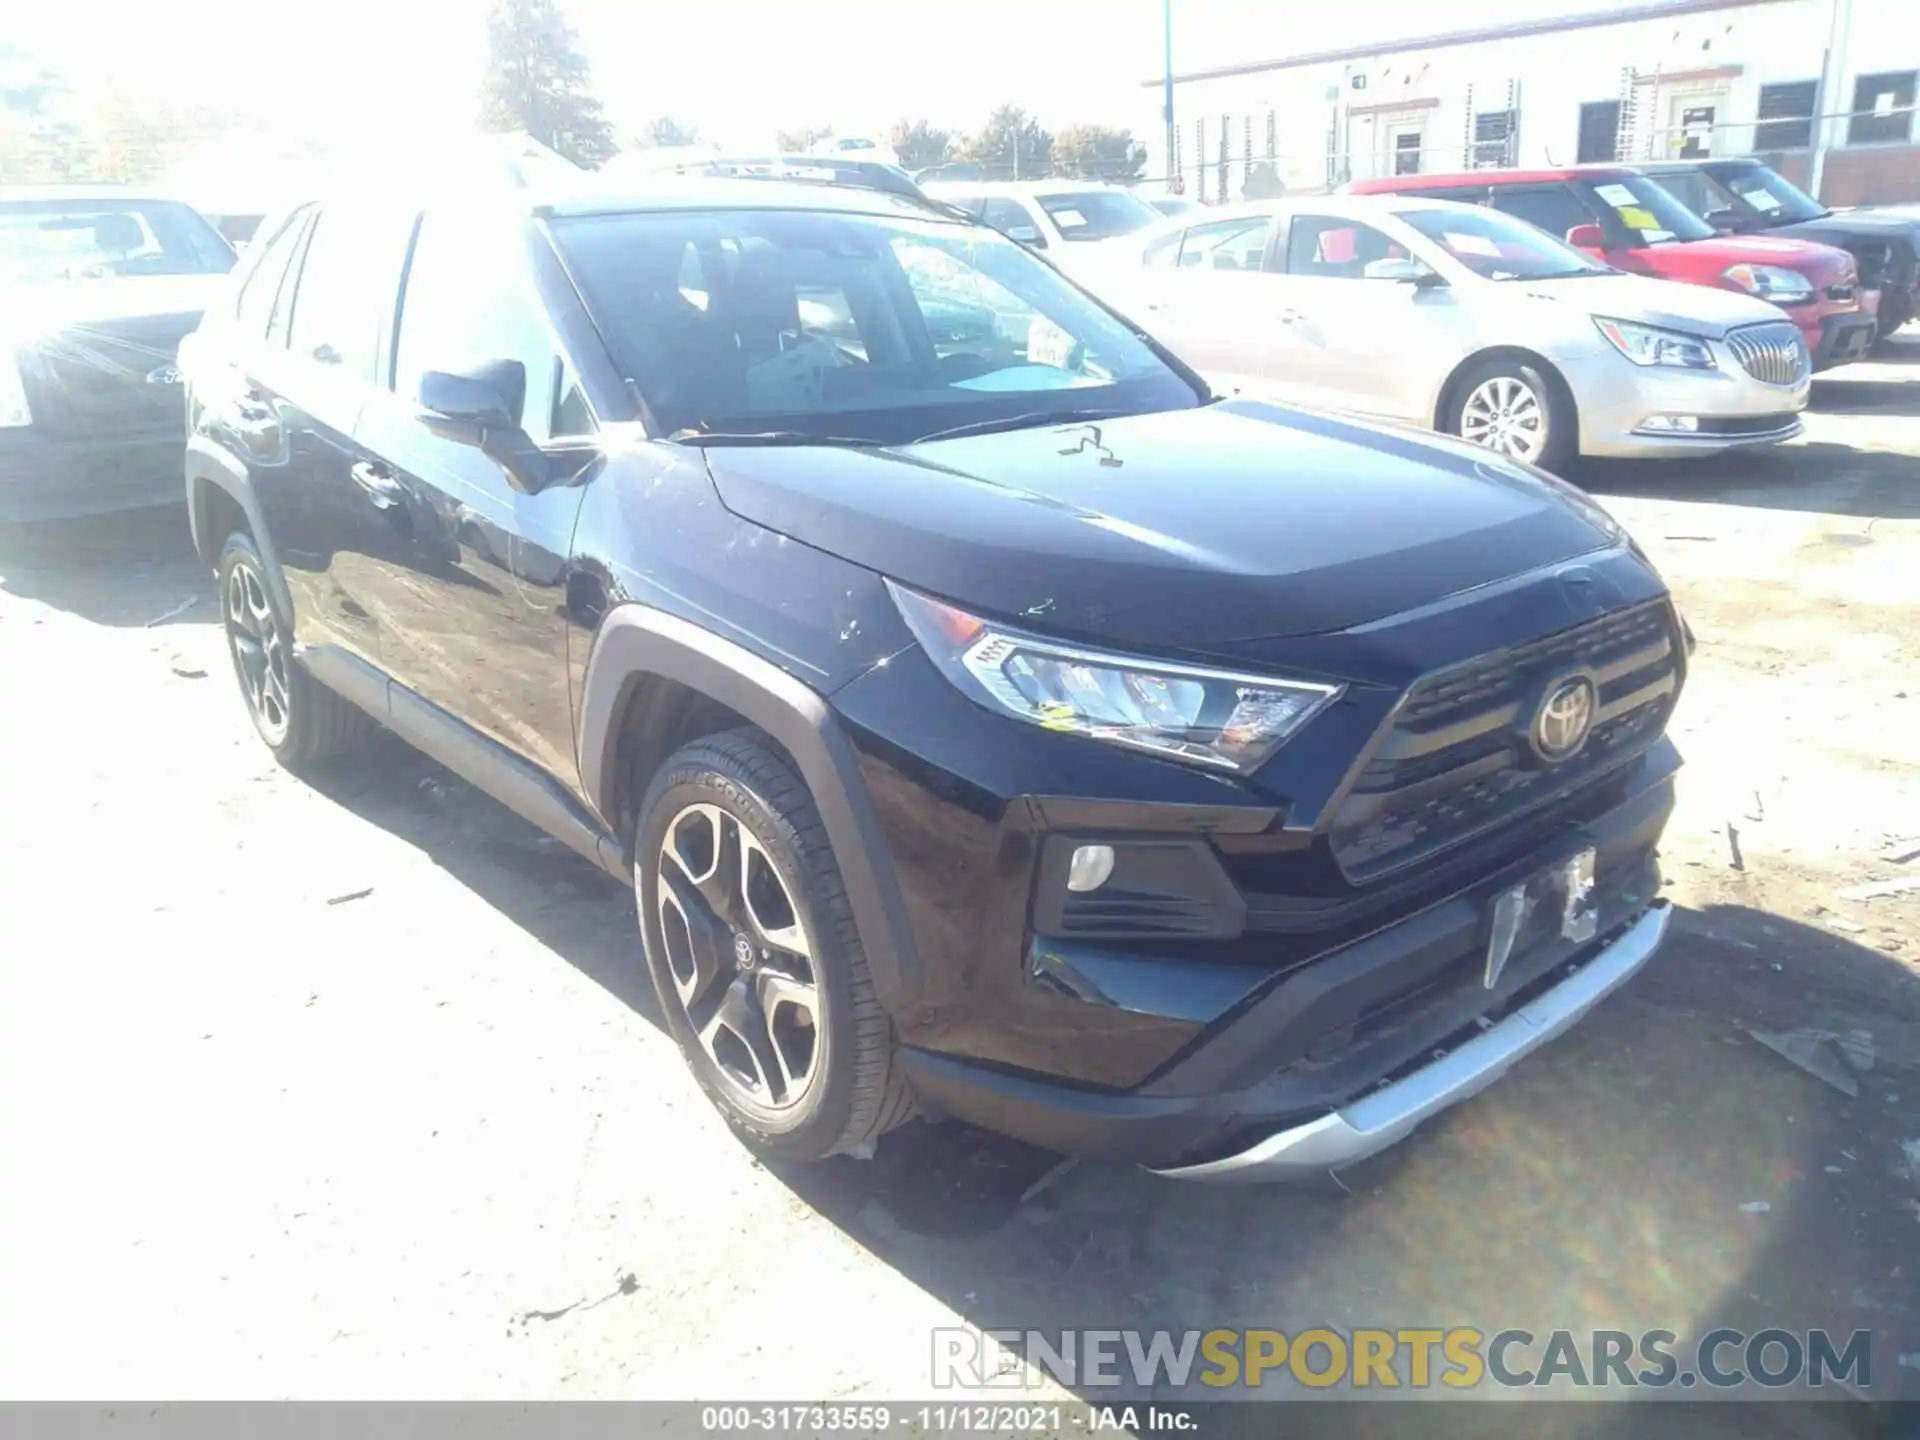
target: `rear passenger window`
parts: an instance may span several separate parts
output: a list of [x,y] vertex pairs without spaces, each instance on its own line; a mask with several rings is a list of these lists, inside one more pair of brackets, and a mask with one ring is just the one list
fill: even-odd
[[[541,442],[555,434],[556,412],[566,398],[558,384],[560,360],[541,307],[525,279],[516,254],[482,224],[465,222],[457,215],[429,211],[421,221],[401,307],[393,380],[394,390],[409,400],[417,397],[420,378],[427,371],[459,371],[492,360],[518,360],[526,370],[526,388],[520,423],[530,437]],[[705,283],[698,270],[681,267],[681,286]],[[584,413],[584,402],[575,397],[572,415]]]
[[238,298],[236,313],[240,332],[256,340],[266,335],[290,262],[295,255],[311,208],[304,207],[292,215],[265,245],[242,283]]
[[1577,226],[1596,223],[1596,218],[1576,193],[1564,185],[1536,188],[1497,188],[1493,191],[1494,208],[1531,223],[1557,238],[1564,240],[1568,231]]
[[413,217],[400,212],[353,205],[327,205],[315,219],[293,296],[289,346],[297,355],[337,369],[344,376],[370,385],[378,376],[377,357],[384,316],[391,316]]

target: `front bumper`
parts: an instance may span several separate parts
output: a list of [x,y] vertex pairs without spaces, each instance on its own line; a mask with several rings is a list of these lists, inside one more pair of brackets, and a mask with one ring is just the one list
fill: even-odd
[[1878,335],[1878,322],[1871,313],[1830,314],[1822,319],[1817,337],[1813,337],[1810,345],[1815,372],[1866,358],[1870,354]]
[[[1720,366],[1712,371],[1636,366],[1614,353],[1601,354],[1564,367],[1578,407],[1581,452],[1588,456],[1663,458],[1701,455],[1737,447],[1777,444],[1801,433],[1799,414],[1809,403],[1811,372],[1789,385],[1768,384],[1749,375],[1721,341],[1712,343]],[[1654,430],[1651,422],[1659,416],[1691,416],[1701,427],[1695,432]]]
[[74,518],[183,503],[184,434],[178,430],[71,439],[49,434],[37,426],[0,429],[0,522],[25,523]]
[[1483,1090],[1524,1056],[1560,1035],[1644,966],[1663,941],[1672,911],[1664,901],[1656,903],[1565,979],[1435,1061],[1353,1103],[1316,1120],[1286,1128],[1238,1152],[1196,1164],[1161,1168],[1158,1172],[1173,1178],[1220,1182],[1243,1182],[1293,1178],[1347,1165],[1375,1154],[1410,1134],[1422,1122]]

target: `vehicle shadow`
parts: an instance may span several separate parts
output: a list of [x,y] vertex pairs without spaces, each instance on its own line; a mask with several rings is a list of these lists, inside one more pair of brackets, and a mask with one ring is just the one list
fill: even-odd
[[27,526],[0,525],[0,590],[46,604],[101,625],[130,628],[218,621],[213,580],[194,553],[184,505]]
[[1588,459],[1570,478],[1593,495],[1711,503],[1878,519],[1920,519],[1920,478],[1916,478],[1916,456],[1898,451],[1867,449],[1820,440],[1810,440],[1773,450],[1723,453],[1684,463]]
[[[1757,909],[1734,905],[1679,910],[1668,947],[1645,974],[1483,1096],[1440,1117],[1395,1150],[1323,1180],[1288,1186],[1214,1187],[1164,1180],[1125,1164],[1077,1162],[958,1124],[915,1121],[885,1137],[873,1158],[768,1167],[797,1197],[975,1329],[1161,1331],[1443,1326],[1573,1332],[1584,1352],[1592,1329],[1674,1330],[1680,1356],[1710,1328],[1874,1331],[1870,1396],[1920,1395],[1920,1373],[1899,1366],[1914,1321],[1912,1180],[1904,1156],[1920,1069],[1920,980],[1895,958],[1833,933]],[[396,741],[315,782],[326,795],[419,848],[471,891],[657,1027],[625,888]],[[1514,1434],[1605,1436],[1861,1434],[1854,1409],[1522,1406]],[[1208,1433],[1409,1434],[1488,1433],[1489,1416],[1454,1407],[1249,1405],[1207,1417]],[[1875,1062],[1850,1098],[1754,1039],[1750,1030],[1870,1031]],[[1078,1376],[1066,1389],[1092,1403],[1276,1398],[1276,1387],[1214,1389],[1197,1382],[1203,1363],[1181,1384],[1097,1386]],[[931,1386],[933,1336],[886,1339],[925,1354]],[[1782,985],[1780,973],[1819,977],[1817,984]],[[1303,1395],[1283,1374],[1277,1395]]]
[[1910,416],[1920,415],[1920,373],[1897,378],[1821,378],[1814,382],[1809,409],[1818,414]]

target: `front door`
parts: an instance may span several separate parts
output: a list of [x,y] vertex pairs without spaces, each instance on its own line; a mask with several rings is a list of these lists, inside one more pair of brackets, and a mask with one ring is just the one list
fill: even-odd
[[529,496],[514,488],[500,464],[472,446],[434,435],[419,418],[418,386],[424,371],[464,369],[484,360],[516,360],[526,369],[522,427],[535,442],[592,432],[594,420],[568,376],[509,238],[430,211],[421,220],[401,300],[392,368],[364,408],[356,434],[393,502],[389,511],[406,544],[368,586],[393,677],[420,697],[537,764],[571,788],[578,785],[567,664],[566,569],[583,489],[563,482]]
[[1273,352],[1278,379],[1309,403],[1430,426],[1431,379],[1422,360],[1442,343],[1456,316],[1458,301],[1449,288],[1422,289],[1397,276],[1414,257],[1406,245],[1373,226],[1345,217],[1304,213],[1292,216],[1284,256],[1288,300],[1296,318],[1288,326],[1291,344]]

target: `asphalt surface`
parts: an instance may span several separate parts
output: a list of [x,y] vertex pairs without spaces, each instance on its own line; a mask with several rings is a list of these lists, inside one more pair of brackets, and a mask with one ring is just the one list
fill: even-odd
[[[710,1112],[652,1013],[625,891],[435,765],[388,740],[310,785],[279,771],[246,725],[211,596],[175,513],[0,537],[0,753],[7,757],[0,823],[0,1248],[0,1397],[900,1397],[928,1395],[934,1328],[1475,1327],[1874,1330],[1873,1395],[1920,1394],[1920,893],[1847,900],[1840,891],[1920,872],[1896,842],[1920,834],[1920,366],[1897,357],[1819,382],[1807,438],[1775,452],[1686,465],[1593,466],[1581,477],[1655,555],[1701,638],[1676,732],[1690,763],[1664,860],[1679,915],[1669,949],[1581,1027],[1391,1153],[1307,1187],[1214,1189],[1088,1162],[1048,1177],[1055,1158],[953,1125],[913,1124],[870,1159],[775,1172],[751,1160]],[[1850,1096],[1750,1038],[1797,1026],[1851,1038]],[[1632,1413],[1577,1408],[1581,1435],[1641,1434]]]

